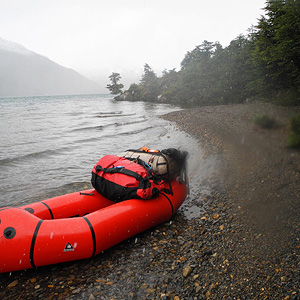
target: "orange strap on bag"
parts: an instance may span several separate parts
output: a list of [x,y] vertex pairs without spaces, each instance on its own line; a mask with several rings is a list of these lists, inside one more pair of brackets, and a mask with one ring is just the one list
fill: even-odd
[[156,150],[150,149],[146,147],[142,147],[141,150],[145,151],[143,152],[154,153],[158,153],[159,151],[160,150]]

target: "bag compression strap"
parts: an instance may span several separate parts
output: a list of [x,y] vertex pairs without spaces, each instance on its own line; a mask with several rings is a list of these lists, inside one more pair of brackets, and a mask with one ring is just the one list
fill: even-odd
[[107,168],[103,168],[99,165],[96,166],[96,171],[97,173],[101,171],[105,172],[103,173],[108,173],[112,174],[119,173],[127,175],[133,177],[137,180],[139,181],[143,180],[143,177],[135,172],[124,168],[125,167],[119,166],[121,167]]
[[169,189],[169,193],[173,196],[173,192],[170,178],[169,165],[168,161],[166,157],[162,151],[159,152],[160,154],[165,160],[167,168],[168,181],[170,190]]
[[151,169],[151,166],[144,161],[142,160],[138,157],[137,158],[125,157],[126,159],[134,162],[140,165],[146,170],[150,178],[154,177],[154,175]]

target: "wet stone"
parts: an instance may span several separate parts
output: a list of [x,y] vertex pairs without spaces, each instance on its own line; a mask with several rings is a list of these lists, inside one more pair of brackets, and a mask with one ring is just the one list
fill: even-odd
[[192,270],[193,270],[191,266],[189,266],[189,265],[185,267],[182,274],[183,274],[183,277],[187,277],[191,274]]

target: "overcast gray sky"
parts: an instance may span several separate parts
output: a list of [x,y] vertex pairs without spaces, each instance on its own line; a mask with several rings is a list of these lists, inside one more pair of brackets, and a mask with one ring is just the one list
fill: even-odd
[[257,20],[264,12],[265,0],[118,0],[21,0],[17,1],[9,0],[0,0],[0,37],[19,43],[31,50],[47,57],[64,66],[74,69],[91,78],[99,74],[111,74],[111,72],[127,73],[134,72],[141,73],[146,62],[156,71],[178,68],[185,54],[206,40],[213,42],[218,41],[225,47],[240,34],[247,34],[247,29],[257,24]]

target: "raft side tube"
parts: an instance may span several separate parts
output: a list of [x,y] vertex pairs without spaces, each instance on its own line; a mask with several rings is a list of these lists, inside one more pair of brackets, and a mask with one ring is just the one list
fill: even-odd
[[40,219],[22,209],[16,208],[11,208],[0,211],[0,272],[6,272],[32,268],[30,257],[31,246],[34,236],[35,231]]
[[51,220],[45,220],[41,225],[37,234],[33,252],[33,260],[34,266],[40,266],[88,258],[92,257],[94,252],[94,242],[92,233],[88,223],[84,217],[76,217],[78,218]]
[[20,207],[21,208],[27,211],[44,220],[55,219],[69,218],[74,217],[78,217],[86,215],[107,206],[114,204],[115,203],[107,199],[98,193],[94,190],[87,190],[85,191],[77,192],[52,198]]

